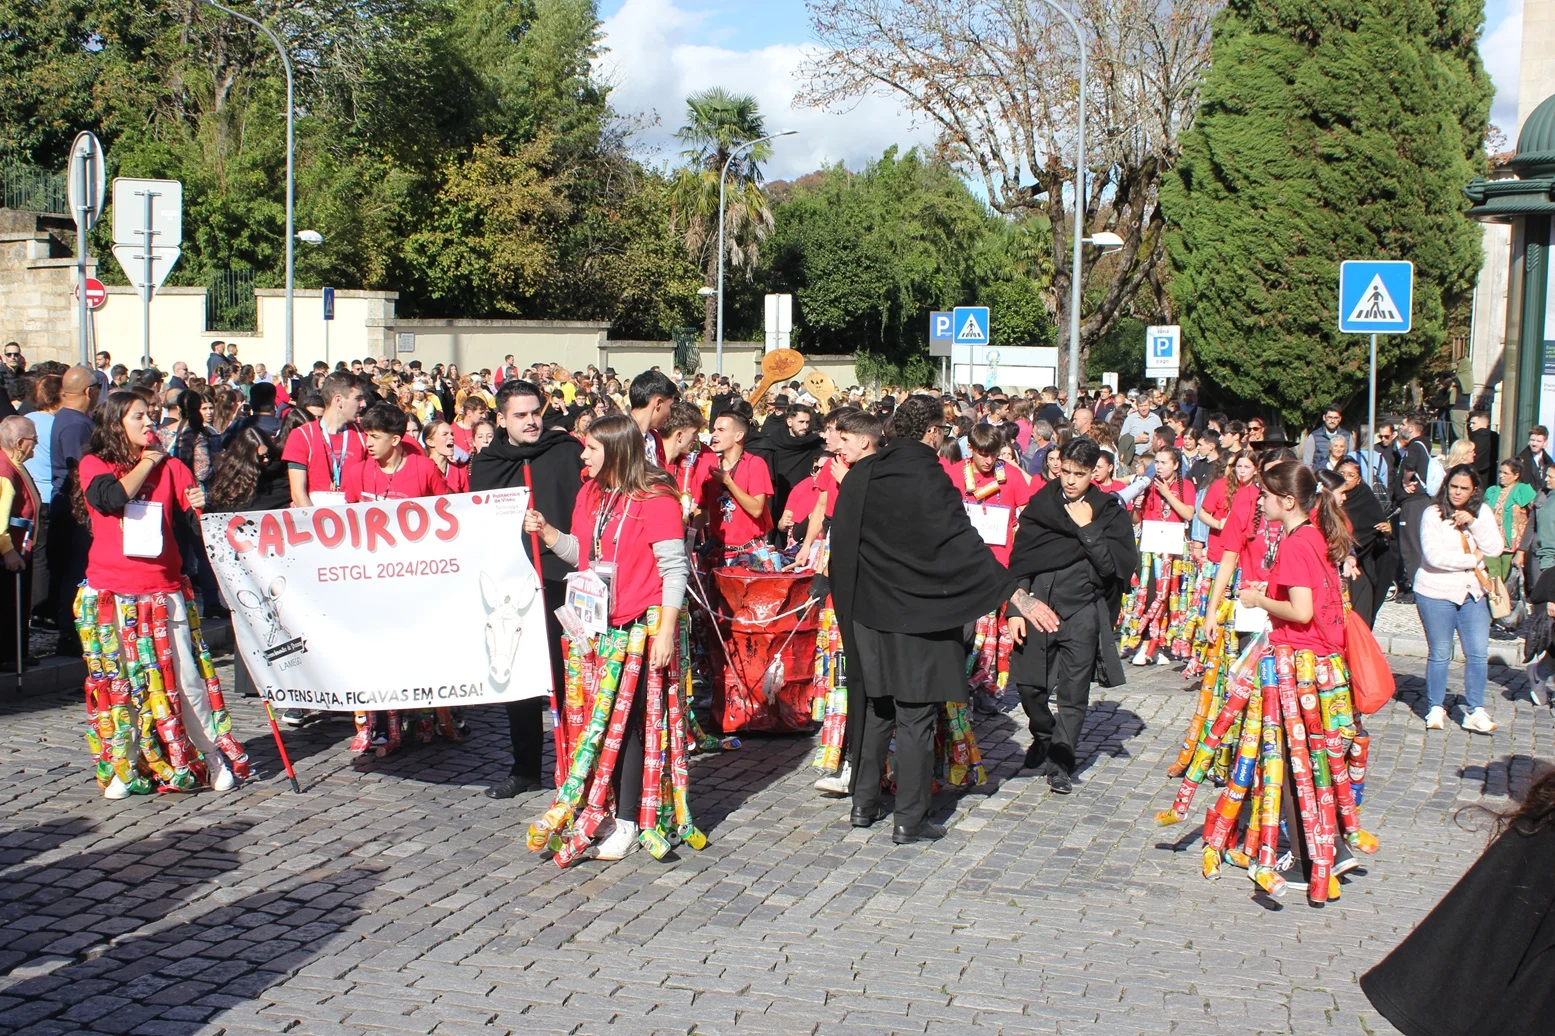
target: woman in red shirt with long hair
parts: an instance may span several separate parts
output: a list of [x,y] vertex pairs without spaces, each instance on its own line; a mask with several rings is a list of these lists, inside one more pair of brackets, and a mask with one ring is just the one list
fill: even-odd
[[[554,848],[561,866],[585,855],[618,860],[641,845],[660,857],[675,837],[698,849],[706,841],[693,825],[689,811],[686,732],[678,684],[683,663],[678,623],[688,572],[681,501],[674,481],[664,470],[647,462],[643,435],[630,416],[616,414],[596,419],[585,438],[582,456],[588,478],[577,495],[570,535],[550,526],[537,510],[525,516],[525,532],[536,533],[553,553],[579,570],[569,581],[567,610],[582,618],[597,608],[607,629],[595,635],[564,618],[576,636],[564,639],[566,682],[560,719],[558,792],[549,811],[530,828],[530,849]],[[616,800],[613,821],[608,811],[612,789]]]
[[91,723],[87,740],[96,757],[97,780],[109,800],[158,790],[188,791],[206,782],[217,791],[229,790],[249,772],[248,757],[234,737],[218,679],[201,635],[190,582],[183,576],[174,523],[196,517],[206,500],[187,465],[163,453],[143,397],[131,392],[113,392],[96,416],[96,428],[80,465],[74,508],[78,522],[90,523],[92,534],[85,581],[76,598],[75,616],[88,667],[86,696]]

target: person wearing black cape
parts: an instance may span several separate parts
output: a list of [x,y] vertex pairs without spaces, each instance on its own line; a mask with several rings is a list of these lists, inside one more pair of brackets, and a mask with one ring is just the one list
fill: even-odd
[[[495,399],[502,434],[472,459],[469,473],[471,491],[529,487],[532,493],[530,506],[556,528],[571,529],[573,508],[583,480],[582,443],[562,429],[544,427],[545,397],[538,385],[515,377],[504,379]],[[531,697],[507,703],[512,760],[508,776],[485,792],[489,798],[506,799],[545,787],[542,771],[544,697]],[[565,602],[565,577],[573,568],[536,539],[518,533],[500,549],[538,551],[553,688],[559,696],[564,685],[564,659],[558,645],[563,631],[554,611]]]
[[[1393,546],[1390,524],[1382,504],[1363,480],[1360,462],[1349,456],[1338,465],[1337,472],[1319,476],[1330,490],[1344,493],[1343,509],[1350,523],[1354,539],[1353,566],[1347,561],[1345,574],[1353,610],[1371,627],[1385,599],[1387,588],[1397,567],[1397,558]],[[1335,473],[1343,484],[1331,485]]]
[[766,461],[772,480],[774,492],[770,501],[770,514],[781,517],[792,489],[811,475],[814,462],[824,450],[823,438],[811,428],[815,421],[814,411],[809,406],[795,405],[788,407],[783,415],[774,414],[764,422],[759,433],[749,435],[744,445],[745,451]]
[[[1102,449],[1093,440],[1077,437],[1060,448],[1061,476],[1036,493],[1023,511],[1017,528],[1009,571],[1019,587],[1050,607],[1060,621],[1055,633],[1030,628],[1025,618],[1009,617],[1013,647],[1009,676],[1017,685],[1034,740],[1023,765],[1046,776],[1051,789],[1058,794],[1070,794],[1077,761],[1076,748],[1088,706],[1093,675],[1107,688],[1125,683],[1115,635],[1115,622],[1138,557],[1131,519],[1115,495],[1102,492],[1090,483]],[[1056,699],[1056,717],[1050,705]]]
[[[868,828],[888,813],[881,801],[881,781],[893,727],[896,735],[895,773],[897,786],[893,838],[898,844],[941,838],[945,829],[927,821],[933,782],[934,740],[938,714],[946,702],[967,702],[966,661],[975,621],[1010,598],[1011,580],[972,526],[956,490],[944,474],[934,450],[921,440],[941,409],[931,398],[914,396],[897,408],[886,428],[891,441],[877,453],[859,460],[841,483],[833,519],[829,575],[846,654],[849,700],[846,742],[854,773],[851,822]],[[1035,611],[1034,620],[1055,629],[1056,623],[1045,608]]]
[[1535,780],[1516,807],[1497,818],[1496,837],[1480,858],[1438,904],[1386,958],[1360,978],[1360,987],[1374,1007],[1405,1036],[1494,1036],[1550,1033],[1555,1015],[1555,985],[1549,981],[1555,962],[1555,885],[1548,879],[1555,866],[1555,770]]

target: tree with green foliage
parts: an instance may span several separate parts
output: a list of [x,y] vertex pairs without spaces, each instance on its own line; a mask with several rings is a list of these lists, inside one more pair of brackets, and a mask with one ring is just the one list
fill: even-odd
[[777,199],[774,230],[757,283],[761,290],[794,294],[797,345],[812,352],[859,353],[861,367],[887,381],[921,382],[936,369],[926,353],[930,312],[965,304],[989,304],[996,345],[1049,345],[1054,331],[1043,289],[1049,282],[1043,267],[1048,242],[1035,220],[1015,224],[991,213],[943,161],[926,159],[914,150],[900,155],[894,147],[856,174],[836,165],[783,189]]
[[[658,338],[689,319],[696,303],[697,269],[676,250],[665,180],[634,163],[609,111],[607,91],[592,75],[599,28],[594,0],[276,0],[260,14],[285,41],[296,70],[297,225],[322,232],[324,245],[297,251],[297,282],[396,290],[402,314],[612,319],[616,334]],[[271,43],[251,27],[195,0],[148,5],[127,0],[0,0],[0,159],[59,169],[75,132],[91,128],[104,141],[110,175],[168,177],[184,182],[184,251],[171,283],[200,285],[224,269],[252,269],[260,286],[281,283],[284,251],[285,115],[281,66]],[[109,224],[94,232],[95,251],[107,252]],[[102,271],[110,281],[121,274],[111,262]]]
[[[760,163],[771,156],[770,141],[736,152],[739,145],[766,136],[765,122],[755,98],[747,94],[732,94],[718,87],[698,92],[687,98],[687,121],[675,134],[685,147],[682,154],[686,164],[676,172],[671,195],[676,226],[682,229],[686,251],[705,272],[705,286],[716,288],[718,279],[720,216],[723,220],[726,278],[731,268],[749,276],[757,264],[760,243],[772,229],[773,215],[762,185]],[[704,296],[704,340],[713,341],[715,331],[716,296]]]
[[1483,4],[1471,0],[1232,0],[1213,26],[1213,66],[1204,86],[1202,107],[1173,175],[1162,186],[1162,205],[1171,226],[1172,293],[1192,367],[1223,402],[1263,405],[1304,424],[1330,402],[1344,402],[1364,388],[1367,375],[1366,341],[1337,331],[1337,266],[1344,259],[1409,259],[1415,263],[1414,331],[1379,341],[1379,366],[1405,377],[1445,341],[1447,315],[1470,295],[1480,263],[1479,229],[1463,217],[1462,187],[1480,170],[1492,88],[1477,51]]

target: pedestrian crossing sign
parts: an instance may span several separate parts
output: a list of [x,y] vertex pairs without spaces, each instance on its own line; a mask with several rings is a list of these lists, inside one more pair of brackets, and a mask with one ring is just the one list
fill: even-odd
[[988,307],[958,307],[953,310],[954,345],[990,345],[990,324]]
[[1413,263],[1408,261],[1346,261],[1341,264],[1339,299],[1339,330],[1343,333],[1403,333],[1411,331]]

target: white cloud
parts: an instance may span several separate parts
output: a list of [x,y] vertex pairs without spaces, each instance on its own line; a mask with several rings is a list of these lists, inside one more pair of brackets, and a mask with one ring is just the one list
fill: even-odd
[[1481,56],[1496,88],[1491,114],[1491,122],[1496,125],[1515,143],[1517,123],[1523,0],[1507,0],[1500,22],[1489,24],[1480,44]]
[[598,73],[613,86],[610,102],[622,115],[657,117],[658,123],[637,135],[652,159],[679,163],[679,146],[672,136],[683,122],[686,96],[714,85],[756,96],[769,131],[795,129],[799,135],[778,141],[765,170],[769,179],[793,178],[839,160],[855,169],[894,143],[904,148],[931,143],[933,135],[927,126],[915,123],[893,98],[867,96],[849,111],[834,113],[795,105],[793,98],[802,85],[797,71],[814,45],[781,43],[741,52],[704,43],[715,35],[707,18],[677,6],[674,0],[626,0],[620,11],[603,23],[605,53],[595,62]]

